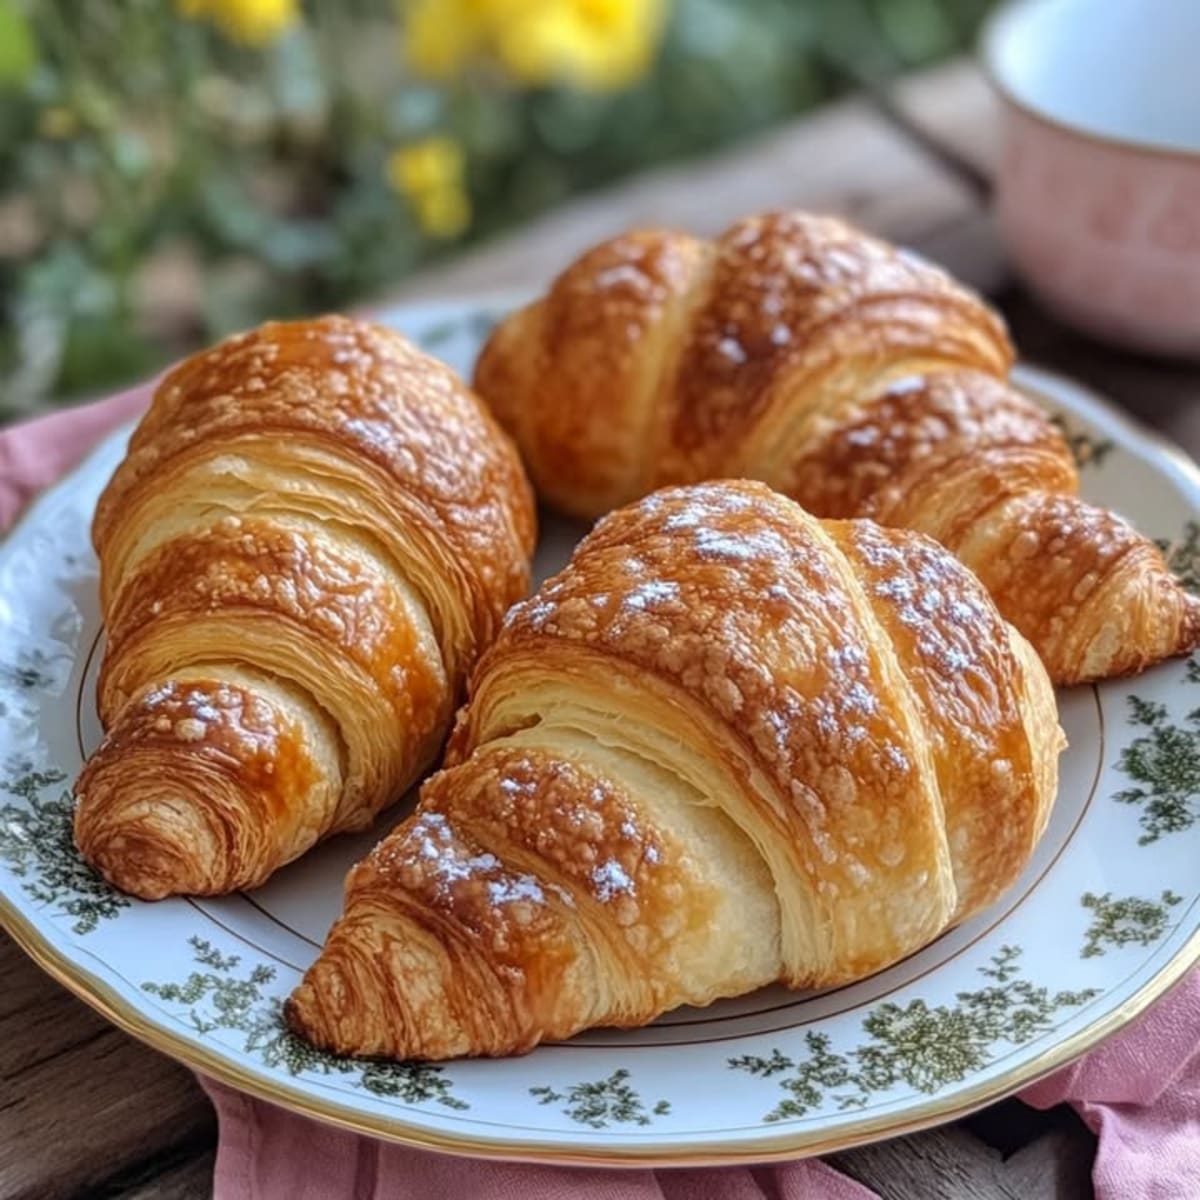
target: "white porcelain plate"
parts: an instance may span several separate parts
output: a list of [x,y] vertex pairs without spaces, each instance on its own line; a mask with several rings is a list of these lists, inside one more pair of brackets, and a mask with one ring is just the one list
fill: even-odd
[[[990,910],[898,965],[857,985],[812,995],[769,989],[702,1010],[678,1010],[642,1031],[595,1031],[518,1059],[421,1065],[358,1062],[320,1054],[283,1031],[278,1012],[339,910],[344,871],[405,811],[403,804],[368,834],[334,840],[288,867],[257,892],[212,900],[132,901],[108,887],[78,859],[70,838],[71,782],[100,735],[92,701],[101,630],[89,526],[96,498],[122,455],[126,431],[107,439],[72,476],[41,498],[0,549],[0,916],[18,941],[52,974],[131,1033],[200,1070],[294,1109],[384,1137],[465,1153],[570,1162],[733,1162],[824,1151],[950,1118],[1014,1090],[1118,1029],[1180,977],[1200,953],[1200,661],[1169,663],[1134,679],[1062,693],[1060,714],[1071,743],[1062,763],[1061,790],[1047,833],[1019,882]],[[1200,472],[1185,459],[1071,383],[1025,368],[1017,379],[1061,415],[1081,462],[1085,495],[1117,510],[1169,547],[1170,562],[1190,586],[1200,586]],[[467,371],[493,315],[485,307],[446,305],[392,312],[392,321],[459,368]],[[540,576],[563,562],[581,529],[549,523],[538,558]]]

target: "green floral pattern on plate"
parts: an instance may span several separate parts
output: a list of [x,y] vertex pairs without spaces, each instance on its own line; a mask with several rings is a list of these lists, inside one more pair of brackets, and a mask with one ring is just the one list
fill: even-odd
[[564,1094],[548,1086],[533,1086],[528,1091],[544,1105],[567,1101],[560,1111],[574,1121],[594,1129],[606,1128],[611,1123],[650,1125],[653,1116],[662,1116],[670,1113],[670,1103],[666,1100],[658,1100],[648,1114],[640,1094],[629,1084],[630,1072],[622,1067],[607,1077],[569,1086]]
[[[1114,800],[1141,807],[1139,822],[1143,830],[1137,844],[1150,845],[1166,835],[1189,830],[1200,816],[1200,708],[1191,710],[1180,720],[1172,720],[1164,704],[1133,695],[1127,697],[1130,723],[1146,730],[1121,752],[1118,767],[1137,785],[1114,793]],[[1175,541],[1157,540],[1171,570],[1191,593],[1200,593],[1200,522],[1188,520],[1182,536]],[[1190,685],[1200,683],[1200,658],[1193,656],[1186,665],[1185,678]]]
[[67,776],[56,769],[36,769],[30,762],[11,762],[0,785],[0,792],[17,798],[19,802],[0,805],[0,856],[22,882],[23,889],[34,901],[50,906],[74,919],[71,928],[78,936],[93,932],[102,920],[111,919],[132,902],[109,884],[80,857],[74,843],[73,826],[74,801],[69,788],[61,787]]
[[187,1008],[187,1020],[197,1032],[205,1036],[223,1030],[241,1034],[242,1050],[260,1059],[268,1067],[283,1067],[292,1076],[305,1072],[359,1076],[354,1084],[377,1096],[395,1098],[414,1104],[432,1101],[449,1109],[466,1109],[470,1105],[454,1095],[452,1082],[441,1066],[422,1063],[358,1060],[323,1051],[293,1034],[283,1022],[280,999],[264,997],[263,988],[275,979],[275,967],[260,963],[239,975],[241,956],[221,954],[206,940],[193,935],[189,940],[197,967],[181,982],[145,982],[141,988],[163,1001]]
[[[1139,823],[1143,830],[1138,845],[1149,845],[1166,835],[1189,830],[1200,815],[1200,709],[1192,710],[1178,722],[1172,720],[1165,705],[1133,695],[1128,697],[1130,723],[1147,730],[1121,751],[1118,768],[1138,785],[1114,793],[1115,801],[1141,807]],[[1189,662],[1188,681],[1197,681],[1195,666]]]
[[1186,522],[1182,536],[1174,541],[1159,539],[1155,542],[1165,555],[1168,566],[1188,591],[1194,594],[1200,594],[1200,524],[1193,519]]
[[810,1031],[805,1036],[806,1055],[794,1058],[775,1048],[768,1056],[746,1055],[729,1058],[729,1067],[765,1078],[787,1073],[776,1083],[788,1094],[762,1117],[766,1123],[801,1117],[830,1098],[840,1111],[864,1106],[872,1096],[903,1082],[920,1093],[931,1093],[984,1068],[1005,1044],[1019,1045],[1052,1028],[1056,1014],[1063,1008],[1076,1008],[1099,996],[1099,989],[1051,991],[1019,976],[1020,947],[1005,945],[978,971],[993,982],[975,991],[957,993],[954,1004],[931,1006],[919,998],[902,1005],[887,1001],[872,1008],[861,1024],[869,1040],[849,1051],[834,1051],[828,1034]]
[[1051,416],[1051,421],[1062,434],[1071,452],[1077,467],[1081,470],[1088,467],[1100,467],[1115,447],[1112,439],[1098,438],[1089,432],[1078,428],[1066,415],[1059,413]]
[[1082,958],[1096,957],[1105,953],[1105,946],[1120,947],[1129,944],[1147,946],[1160,939],[1169,927],[1169,909],[1181,903],[1181,897],[1168,889],[1162,892],[1158,902],[1133,896],[1114,899],[1110,892],[1099,896],[1089,892],[1083,895],[1081,902],[1093,915],[1081,953]]

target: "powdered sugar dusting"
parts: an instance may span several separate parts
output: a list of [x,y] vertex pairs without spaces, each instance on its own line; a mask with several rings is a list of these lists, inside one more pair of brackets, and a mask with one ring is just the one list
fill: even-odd
[[920,375],[913,375],[898,379],[889,384],[885,392],[887,396],[901,396],[921,391],[928,387],[928,377]]
[[354,439],[384,453],[389,453],[398,439],[395,428],[385,420],[355,417],[344,420],[343,427]]
[[620,863],[612,858],[592,869],[591,878],[597,898],[602,902],[611,902],[616,896],[630,894],[634,889],[633,882]]
[[501,790],[510,795],[532,794],[536,789],[536,784],[531,780],[518,780],[508,777],[502,777],[499,783]]
[[735,364],[740,365],[746,362],[748,358],[748,353],[737,337],[727,334],[718,340],[717,345],[718,353]]
[[883,531],[866,523],[855,523],[855,547],[878,576],[871,585],[871,595],[890,603],[899,621],[914,634],[916,649],[923,661],[936,667],[943,675],[954,676],[970,669],[978,660],[977,647],[986,643],[990,617],[981,596],[974,594],[963,571],[948,553],[924,538],[905,541],[903,553]]
[[547,593],[547,588],[533,596],[512,606],[505,615],[502,624],[502,628],[508,628],[525,619],[533,629],[540,631],[547,629],[556,613],[557,605],[553,596]]
[[645,274],[631,263],[618,263],[599,271],[594,275],[593,280],[595,287],[599,289],[606,289],[618,286],[625,285],[640,291],[646,288],[649,282]]
[[545,895],[540,884],[532,875],[520,874],[489,881],[488,886],[489,898],[493,904],[504,904],[522,901],[541,903],[545,901]]
[[637,586],[624,597],[623,607],[633,610],[642,610],[678,599],[680,590],[678,583],[667,581],[648,581]]
[[744,562],[773,557],[780,558],[787,557],[787,548],[779,535],[770,530],[730,533],[699,526],[695,531],[695,545],[702,558],[721,558]]
[[[430,888],[440,902],[457,907],[464,904],[483,904],[489,907],[545,903],[546,895],[540,880],[527,873],[510,871],[492,852],[470,853],[442,814],[434,809],[417,812],[401,836],[383,840],[373,854],[384,867],[399,871],[407,886]],[[524,923],[530,916],[530,910],[514,914]],[[501,786],[514,780],[503,779]]]
[[[663,528],[669,531],[699,526],[727,515],[748,512],[752,505],[751,498],[732,488],[715,484],[700,486],[676,492],[674,510],[663,523]],[[641,502],[640,507],[648,513],[656,513],[661,506],[667,493],[658,493]]]

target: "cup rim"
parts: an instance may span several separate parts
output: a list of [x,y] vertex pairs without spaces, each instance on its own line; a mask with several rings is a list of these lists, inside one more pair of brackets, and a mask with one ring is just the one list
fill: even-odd
[[1101,132],[1093,128],[1050,114],[1030,100],[1017,94],[1016,90],[1002,77],[999,65],[999,42],[1021,10],[1030,8],[1045,0],[1008,0],[987,16],[980,31],[978,59],[985,77],[1002,100],[1031,119],[1045,126],[1094,144],[1200,165],[1200,150]]

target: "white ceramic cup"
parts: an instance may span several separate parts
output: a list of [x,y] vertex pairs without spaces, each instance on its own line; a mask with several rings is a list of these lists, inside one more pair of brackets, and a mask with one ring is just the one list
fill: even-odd
[[1147,351],[1200,358],[1200,0],[1019,0],[1002,8],[984,28],[984,63],[1001,96],[1003,152],[997,180],[997,214],[1015,265],[1042,300],[1066,320],[1101,337]]

